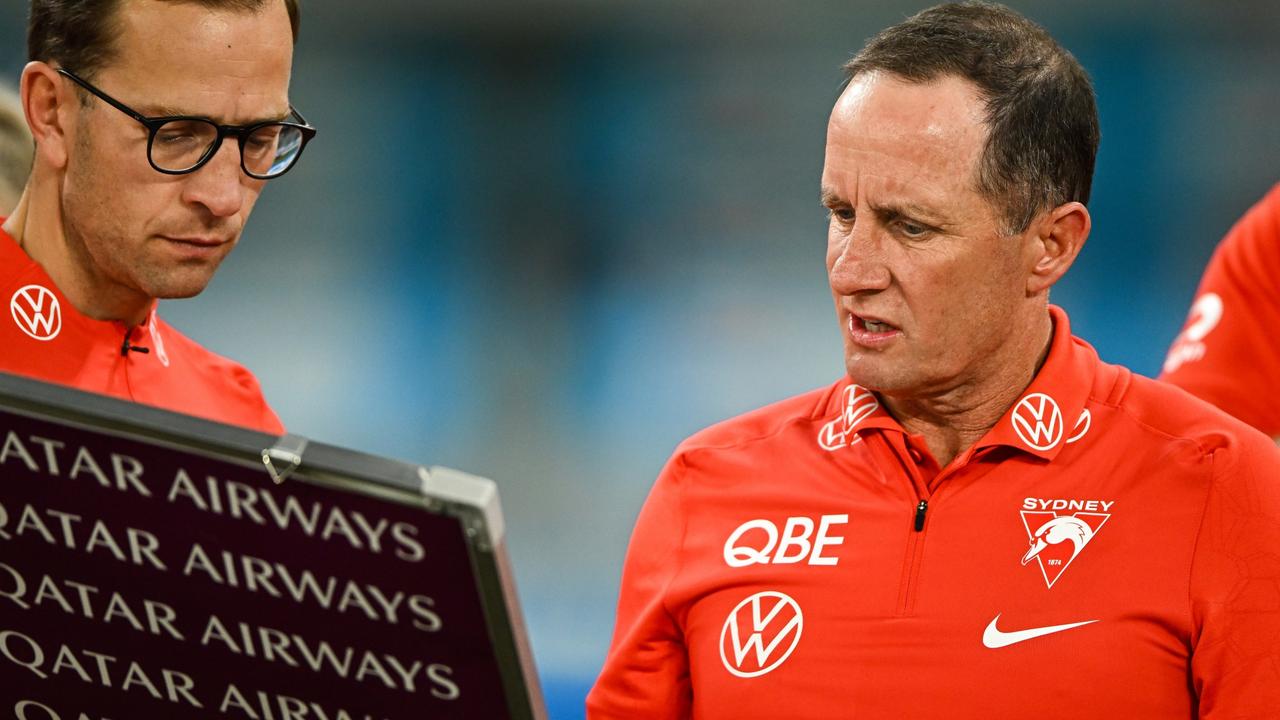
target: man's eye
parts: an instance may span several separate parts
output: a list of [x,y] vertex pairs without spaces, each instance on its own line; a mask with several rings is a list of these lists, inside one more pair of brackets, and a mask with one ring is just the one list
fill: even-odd
[[273,139],[251,136],[245,143],[246,150],[252,152],[263,152],[274,149],[276,143]]
[[853,222],[856,216],[855,211],[851,208],[829,208],[829,215],[843,223],[849,223]]
[[174,120],[163,125],[155,134],[155,142],[163,145],[174,146],[198,145],[206,142],[211,142],[216,136],[216,128],[207,123],[188,120]]
[[168,145],[183,143],[194,143],[196,139],[194,133],[174,131],[162,131],[156,135],[156,142]]
[[928,234],[930,229],[926,226],[908,221],[899,221],[898,224],[899,229],[903,235],[909,238],[921,238]]

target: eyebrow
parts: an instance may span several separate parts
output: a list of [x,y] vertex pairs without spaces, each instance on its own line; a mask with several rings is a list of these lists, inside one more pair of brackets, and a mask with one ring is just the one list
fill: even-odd
[[[907,201],[908,202],[892,202],[872,204],[872,211],[877,215],[886,219],[893,219],[903,217],[907,217],[919,220],[935,226],[944,227],[949,224],[948,220],[942,215],[920,204]],[[824,187],[821,192],[821,204],[827,208],[851,204],[840,195],[834,188]]]
[[291,107],[283,113],[264,118],[251,120],[247,122],[238,124],[224,123],[217,119],[208,116],[195,114],[173,106],[150,104],[136,110],[147,118],[170,117],[186,117],[197,118],[210,121],[220,125],[227,125],[235,127],[247,127],[261,123],[270,122],[281,122],[286,121],[294,114]]
[[872,210],[879,216],[891,219],[905,217],[914,219],[938,226],[949,224],[944,216],[924,206],[910,202],[887,202],[872,204]]

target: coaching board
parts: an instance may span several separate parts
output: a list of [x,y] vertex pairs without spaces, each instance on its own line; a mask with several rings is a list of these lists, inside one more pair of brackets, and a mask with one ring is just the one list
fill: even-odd
[[290,434],[280,438],[0,373],[0,717],[21,720],[141,720],[153,718],[228,720],[383,720],[544,718],[544,710],[511,576],[496,488],[491,481],[443,468],[427,468],[320,444]]

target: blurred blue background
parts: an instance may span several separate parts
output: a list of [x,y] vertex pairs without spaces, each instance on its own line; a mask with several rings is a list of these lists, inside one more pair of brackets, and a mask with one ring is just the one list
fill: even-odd
[[[576,720],[609,641],[619,573],[630,527],[657,470],[680,438],[716,420],[834,380],[843,366],[824,273],[825,218],[817,198],[826,118],[841,81],[840,65],[869,35],[926,5],[905,2],[605,0],[306,0],[292,93],[294,103],[321,132],[296,170],[267,189],[241,244],[207,292],[195,300],[163,304],[162,313],[189,335],[253,368],[289,429],[316,439],[425,464],[444,464],[493,478],[500,484],[519,589],[553,719]],[[1280,10],[1275,2],[1013,2],[1075,53],[1096,81],[1103,131],[1093,199],[1094,233],[1080,261],[1053,296],[1104,357],[1152,375],[1177,331],[1212,247],[1232,222],[1280,176]],[[23,62],[26,2],[7,0],[0,9],[0,77],[15,84]]]

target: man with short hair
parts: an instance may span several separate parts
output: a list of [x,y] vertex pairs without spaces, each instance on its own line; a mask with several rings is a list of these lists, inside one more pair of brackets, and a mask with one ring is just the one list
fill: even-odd
[[875,719],[1106,718],[1273,718],[1280,691],[1280,455],[1266,437],[1184,393],[1100,361],[1091,346],[1072,336],[1065,311],[1048,304],[1048,291],[1071,267],[1090,233],[1088,200],[1099,132],[1093,90],[1080,64],[1040,27],[1000,5],[966,3],[932,8],[878,34],[846,67],[849,80],[830,117],[820,193],[829,211],[827,266],[848,376],[831,385],[711,427],[684,441],[663,471],[640,514],[625,563],[614,642],[587,704],[590,720],[699,718]]
[[16,206],[29,172],[32,159],[32,139],[23,119],[22,112],[17,96],[6,86],[0,82],[0,217]]
[[9,303],[10,316],[0,323],[0,369],[271,433],[282,433],[281,423],[263,398],[257,380],[242,366],[208,352],[156,316],[156,299],[191,297],[201,292],[237,241],[265,182],[290,170],[314,132],[290,105],[288,89],[298,20],[297,0],[32,0],[28,32],[29,63],[22,72],[21,101],[37,148],[25,194],[0,232],[0,298]]

